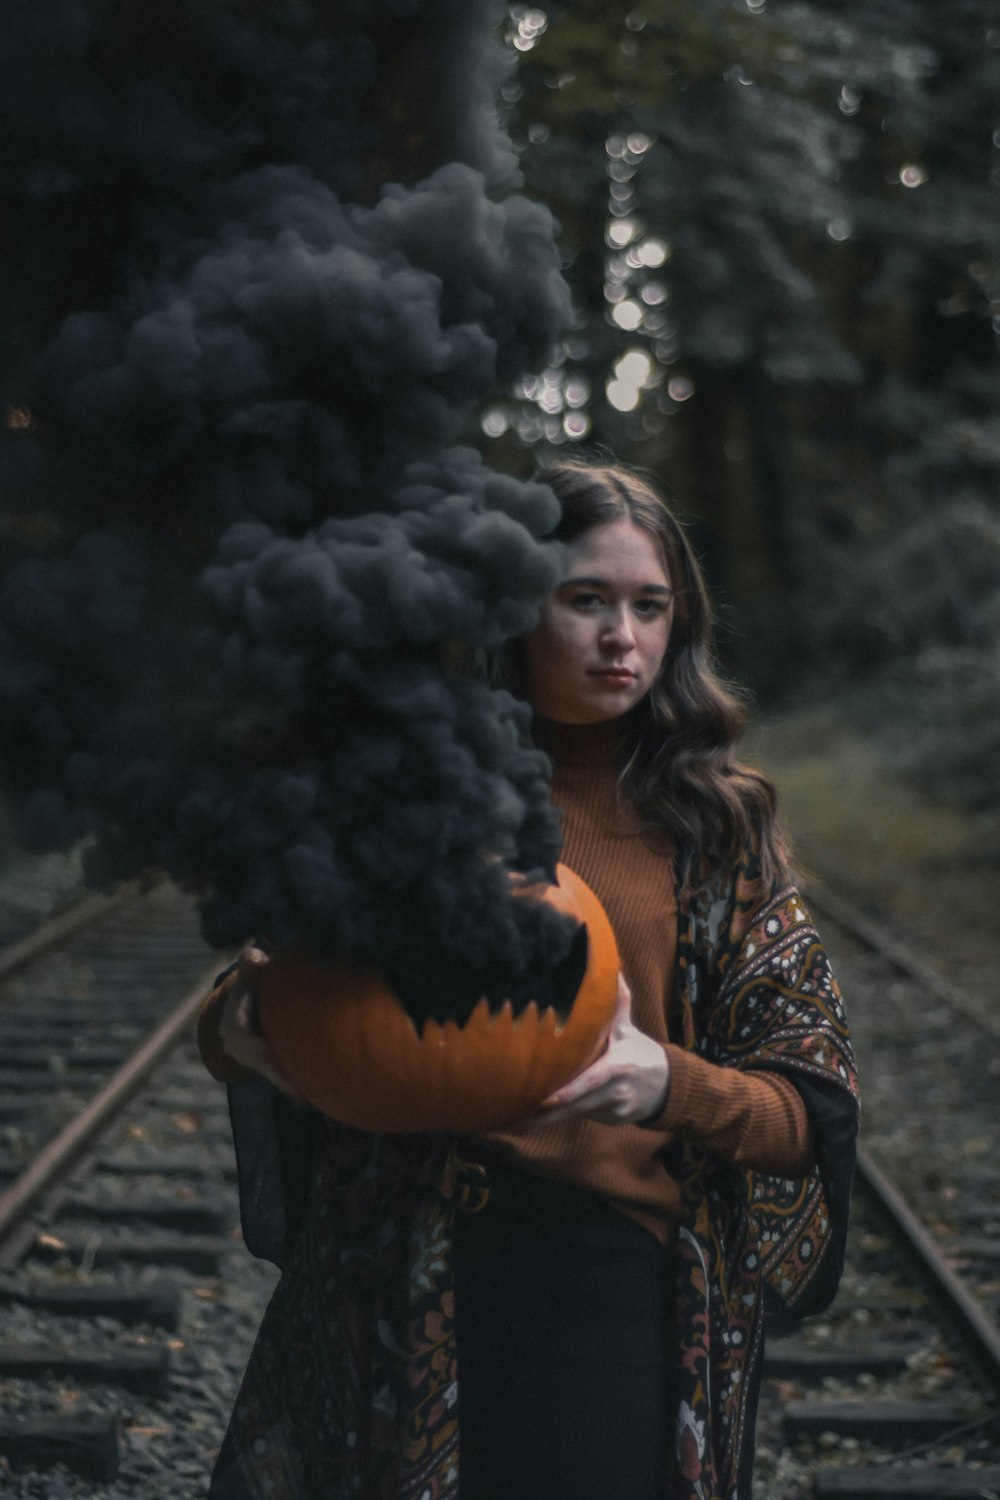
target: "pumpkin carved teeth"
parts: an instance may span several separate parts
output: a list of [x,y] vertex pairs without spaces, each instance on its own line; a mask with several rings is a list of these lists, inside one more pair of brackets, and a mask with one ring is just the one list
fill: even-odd
[[303,1097],[321,1111],[356,1128],[380,1132],[453,1131],[477,1133],[516,1123],[534,1113],[543,1099],[590,1063],[604,1045],[614,1011],[619,965],[617,948],[608,918],[593,892],[565,866],[557,867],[558,882],[537,895],[581,924],[566,957],[539,987],[540,997],[491,1005],[483,996],[464,1020],[429,1018],[419,1027],[376,971],[351,962],[319,964],[300,953],[279,953],[262,969],[259,982],[261,1026],[282,1067]]

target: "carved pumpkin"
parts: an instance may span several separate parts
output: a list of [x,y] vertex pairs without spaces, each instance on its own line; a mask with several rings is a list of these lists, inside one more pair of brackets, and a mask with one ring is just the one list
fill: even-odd
[[600,1052],[608,1034],[616,1000],[619,957],[609,920],[592,890],[565,866],[557,867],[558,885],[542,888],[540,898],[583,923],[579,962],[566,1014],[531,1001],[515,1017],[510,1001],[491,1011],[483,998],[465,1022],[427,1020],[420,1030],[375,971],[347,962],[320,964],[294,952],[278,953],[259,974],[260,1024],[285,1073],[307,1101],[326,1114],[349,1125],[376,1132],[452,1131],[478,1133],[512,1124],[531,1115],[548,1094],[586,1067]]

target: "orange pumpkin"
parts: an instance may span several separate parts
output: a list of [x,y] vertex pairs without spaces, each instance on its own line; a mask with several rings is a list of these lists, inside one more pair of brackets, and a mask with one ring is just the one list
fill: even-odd
[[567,1014],[531,1002],[515,1016],[509,1001],[493,1011],[482,998],[465,1022],[427,1020],[420,1030],[375,971],[346,961],[320,964],[291,951],[275,955],[259,974],[260,1025],[286,1074],[306,1100],[328,1116],[372,1132],[450,1131],[479,1133],[511,1124],[532,1115],[545,1097],[588,1065],[603,1049],[614,1010],[620,959],[606,912],[588,886],[566,867],[559,865],[557,885],[540,888],[539,898],[582,923],[587,931],[582,980]]

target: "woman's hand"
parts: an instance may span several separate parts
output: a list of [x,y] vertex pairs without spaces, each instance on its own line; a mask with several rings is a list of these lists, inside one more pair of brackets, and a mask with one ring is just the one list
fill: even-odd
[[281,1070],[275,1054],[258,1028],[255,978],[270,959],[262,950],[250,945],[240,953],[235,979],[224,1002],[219,1020],[219,1035],[224,1051],[243,1066],[259,1073],[280,1090],[294,1099],[300,1097]]
[[635,1026],[631,1017],[631,994],[623,976],[619,975],[616,1009],[605,1050],[591,1065],[544,1101],[540,1112],[525,1123],[534,1126],[571,1118],[585,1117],[611,1124],[634,1123],[650,1119],[661,1111],[666,1101],[669,1073],[667,1054],[662,1046]]

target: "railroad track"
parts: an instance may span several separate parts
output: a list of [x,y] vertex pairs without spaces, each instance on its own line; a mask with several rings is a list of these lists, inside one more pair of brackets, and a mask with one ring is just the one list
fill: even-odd
[[[193,1011],[218,963],[200,941],[191,904],[166,886],[101,911],[48,949],[38,936],[6,976],[0,953],[0,1037],[5,1075],[0,1140],[0,1455],[0,1492],[17,1496],[200,1497],[274,1273],[245,1254],[238,1239],[238,1211],[224,1094],[204,1075],[190,1039]],[[875,929],[858,929],[846,904],[819,892],[812,902],[850,994],[866,1089],[866,1139],[844,1286],[835,1308],[795,1336],[769,1345],[758,1455],[759,1500],[885,1500],[891,1496],[987,1500],[1000,1495],[996,1313],[1000,1298],[1000,1174],[993,1163],[990,1073],[996,1040],[961,1011]],[[915,1008],[922,1014],[923,1041],[905,1043]]]
[[862,1077],[863,1129],[844,1284],[833,1308],[793,1337],[769,1342],[763,1389],[757,1487],[766,1500],[795,1500],[813,1494],[820,1500],[1000,1500],[1000,1163],[997,1159],[995,1090],[1000,1027],[921,957],[834,892],[821,887],[808,895],[847,995]]
[[165,884],[145,893],[127,890],[119,901],[78,901],[0,955],[0,1494],[201,1496],[273,1274],[247,1257],[238,1238],[238,1204],[225,1095],[203,1071],[192,1040],[194,1013],[221,962],[201,940],[192,903]]

